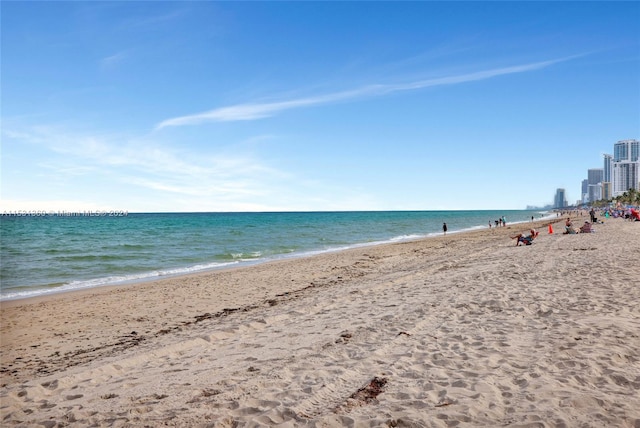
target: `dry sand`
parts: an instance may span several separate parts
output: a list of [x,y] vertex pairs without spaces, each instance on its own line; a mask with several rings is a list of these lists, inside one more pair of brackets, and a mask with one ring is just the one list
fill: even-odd
[[591,234],[561,235],[561,224],[555,224],[553,236],[540,221],[541,234],[533,245],[516,247],[509,235],[527,230],[529,224],[347,251],[146,283],[2,303],[0,395],[0,423],[4,426],[207,426],[360,427],[399,426],[640,427],[640,224],[611,219]]

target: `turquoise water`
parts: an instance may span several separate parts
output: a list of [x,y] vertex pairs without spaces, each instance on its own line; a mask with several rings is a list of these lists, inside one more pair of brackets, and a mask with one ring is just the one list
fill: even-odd
[[505,216],[508,223],[531,221],[532,216],[539,219],[544,213],[537,211],[421,211],[353,212],[253,213],[175,213],[133,214],[118,217],[81,215],[71,216],[52,215],[40,216],[0,216],[1,259],[0,280],[0,300],[29,297],[49,293],[148,279],[291,257],[298,257],[359,246],[414,239],[442,234],[442,222],[447,222],[449,233],[488,227],[489,222]]

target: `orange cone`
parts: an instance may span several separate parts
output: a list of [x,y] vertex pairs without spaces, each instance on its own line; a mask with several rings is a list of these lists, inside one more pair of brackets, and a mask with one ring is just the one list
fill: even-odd
[[548,232],[549,234],[553,234],[553,229],[551,224],[549,224],[548,227]]

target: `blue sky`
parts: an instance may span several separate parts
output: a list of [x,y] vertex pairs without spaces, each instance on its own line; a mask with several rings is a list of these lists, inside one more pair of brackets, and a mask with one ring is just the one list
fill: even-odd
[[588,168],[602,167],[602,153],[611,153],[614,142],[640,136],[640,2],[7,2],[1,2],[2,35],[1,80],[2,89],[1,204],[3,210],[30,209],[57,210],[116,209],[133,212],[202,211],[521,209],[552,202],[556,187],[566,188],[570,202],[577,200]]

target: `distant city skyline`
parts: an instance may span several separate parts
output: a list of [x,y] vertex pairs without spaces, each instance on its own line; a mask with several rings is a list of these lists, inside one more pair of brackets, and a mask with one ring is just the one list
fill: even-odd
[[581,183],[589,167],[602,167],[601,150],[621,139],[640,138],[640,25],[640,2],[81,2],[8,2],[2,2],[1,209],[6,210],[125,210],[132,212],[421,210],[523,209],[528,205],[549,205],[557,188],[564,188],[569,202],[582,198]]
[[[632,188],[640,192],[640,141],[633,139],[616,141],[612,146],[614,155],[603,153],[604,164],[602,168],[588,168],[586,178],[581,181],[581,198],[575,202],[567,201],[565,188],[557,188],[552,203],[536,207],[540,208],[560,208],[588,203],[601,200],[609,200],[623,194]],[[537,206],[527,205],[528,210]]]
[[587,170],[587,180],[582,182],[582,196],[580,202],[585,203],[592,202],[604,199],[607,200],[621,195],[631,189],[640,190],[640,141],[633,139],[619,140],[613,144],[613,155],[606,153],[602,155],[604,161],[602,168],[591,168]]

